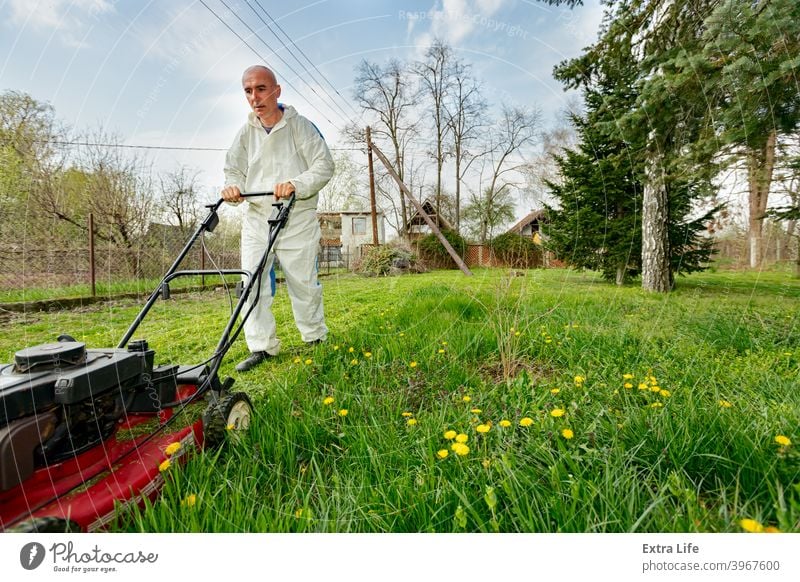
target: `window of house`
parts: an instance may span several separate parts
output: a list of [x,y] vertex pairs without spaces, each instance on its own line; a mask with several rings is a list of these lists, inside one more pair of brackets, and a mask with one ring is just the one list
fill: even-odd
[[354,217],[352,220],[352,233],[355,235],[361,235],[366,234],[366,217]]

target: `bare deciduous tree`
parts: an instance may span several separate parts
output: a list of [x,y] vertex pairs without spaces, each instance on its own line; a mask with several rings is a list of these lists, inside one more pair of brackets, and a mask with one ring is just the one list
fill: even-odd
[[[406,67],[394,58],[383,66],[365,60],[360,63],[355,81],[354,95],[359,105],[371,119],[366,120],[368,125],[374,120],[372,135],[375,142],[388,141],[391,145],[389,156],[394,169],[403,181],[405,172],[405,154],[408,142],[413,137],[417,122],[412,116],[416,98],[415,93],[410,81],[410,74]],[[405,232],[408,222],[408,211],[403,193],[398,188],[402,231]],[[351,136],[357,137],[364,143],[360,130],[350,132]],[[376,171],[376,181],[380,173]]]
[[443,167],[447,153],[445,142],[447,135],[451,130],[446,103],[453,89],[454,81],[454,66],[452,49],[440,39],[436,39],[432,45],[427,49],[424,60],[414,64],[414,69],[419,79],[423,94],[430,99],[431,111],[431,119],[433,126],[435,141],[435,149],[433,153],[437,169],[437,178],[435,194],[436,213],[440,213]]
[[460,232],[461,212],[461,194],[462,182],[472,162],[476,159],[476,155],[470,151],[470,146],[478,137],[480,129],[486,125],[485,113],[487,106],[481,94],[480,84],[472,75],[472,66],[462,61],[456,61],[453,66],[453,84],[450,98],[445,104],[447,112],[447,121],[452,137],[452,151],[455,167],[455,189],[454,224],[456,231]]
[[470,214],[471,219],[478,222],[477,232],[480,243],[484,244],[491,238],[493,229],[503,223],[499,218],[509,215],[507,211],[511,189],[519,186],[522,180],[521,173],[526,165],[524,161],[514,158],[514,154],[523,154],[535,141],[540,121],[540,112],[518,107],[511,107],[504,104],[501,108],[501,115],[492,131],[488,134],[489,144],[487,154],[481,158],[480,190],[472,196]]
[[175,221],[183,233],[192,230],[198,225],[203,213],[199,202],[200,194],[198,184],[199,171],[191,169],[183,165],[176,169],[165,173],[159,176],[160,192],[160,201],[165,218],[170,222]]

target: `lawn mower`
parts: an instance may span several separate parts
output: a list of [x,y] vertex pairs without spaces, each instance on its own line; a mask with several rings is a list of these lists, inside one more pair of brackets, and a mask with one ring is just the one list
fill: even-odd
[[[220,379],[218,373],[223,360],[258,300],[263,273],[278,234],[286,224],[295,196],[273,204],[268,246],[255,270],[177,270],[202,233],[212,232],[220,221],[217,212],[224,200],[208,205],[209,214],[199,225],[115,348],[86,349],[86,345],[63,333],[55,342],[26,348],[16,353],[13,364],[0,365],[0,531],[25,532],[97,531],[110,524],[121,508],[155,498],[164,482],[163,472],[171,465],[186,461],[186,453],[197,447],[216,447],[224,442],[230,430],[247,430],[252,414],[252,403],[244,392],[232,392],[233,378]],[[240,279],[237,288],[238,299],[213,354],[204,362],[192,365],[156,364],[155,353],[144,339],[131,339],[157,300],[170,298],[170,281],[182,276],[233,275]],[[242,197],[269,196],[271,192],[243,193]],[[254,298],[246,310],[246,302],[252,293]]]

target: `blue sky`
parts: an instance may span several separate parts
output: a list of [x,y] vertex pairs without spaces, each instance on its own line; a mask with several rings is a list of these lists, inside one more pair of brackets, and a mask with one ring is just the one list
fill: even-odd
[[[594,40],[603,13],[598,0],[589,0],[573,11],[527,0],[439,0],[435,1],[331,0],[294,3],[265,0],[187,0],[128,2],[112,0],[0,0],[0,91],[16,88],[54,105],[57,117],[78,130],[101,126],[116,133],[124,143],[163,146],[226,148],[248,111],[240,86],[241,71],[249,65],[266,60],[277,72],[283,88],[282,101],[292,104],[319,126],[332,146],[339,142],[339,129],[357,116],[352,107],[353,70],[362,59],[382,62],[394,57],[405,60],[420,56],[434,35],[450,43],[459,57],[471,62],[485,86],[485,94],[492,103],[503,101],[540,107],[547,121],[566,105],[567,96],[551,75],[554,64],[576,55]],[[151,155],[157,168],[185,164],[201,169],[204,184],[222,184],[222,152],[152,151]],[[330,87],[289,42],[284,48],[257,14],[271,25],[270,14],[336,90]],[[258,56],[213,15],[212,9],[258,53]],[[234,14],[238,15],[258,36],[252,33]]]

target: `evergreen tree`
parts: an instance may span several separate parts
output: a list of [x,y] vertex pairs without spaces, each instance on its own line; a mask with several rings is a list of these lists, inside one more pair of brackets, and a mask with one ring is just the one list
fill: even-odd
[[[629,47],[622,46],[606,54],[606,59],[594,70],[592,83],[585,86],[584,95],[587,111],[583,117],[572,116],[579,138],[578,151],[566,151],[557,161],[563,180],[562,184],[548,184],[559,207],[547,207],[550,219],[548,247],[573,267],[600,271],[607,280],[621,284],[642,272],[642,211],[647,162],[646,144],[649,137],[642,132],[632,132],[620,127],[620,119],[637,106],[639,99],[636,88],[637,71]],[[703,269],[711,254],[711,241],[702,237],[705,224],[718,208],[692,219],[693,201],[707,194],[708,177],[689,174],[679,175],[675,171],[664,184],[666,196],[665,220],[666,256],[671,288],[676,273],[687,273]]]

